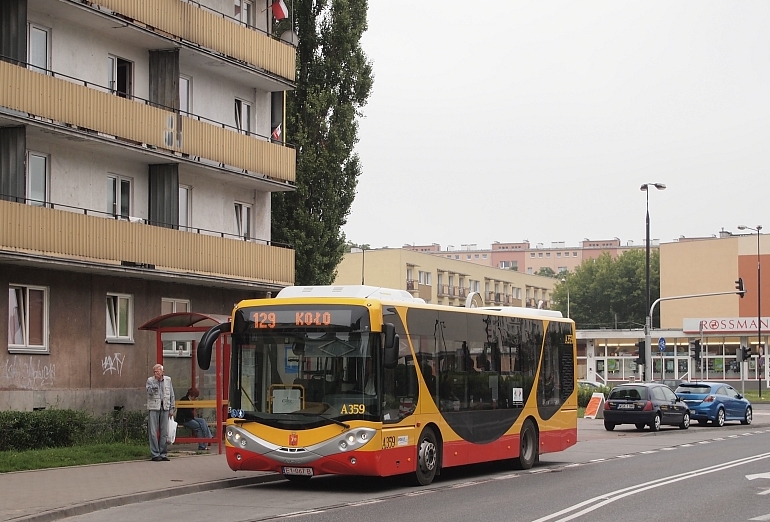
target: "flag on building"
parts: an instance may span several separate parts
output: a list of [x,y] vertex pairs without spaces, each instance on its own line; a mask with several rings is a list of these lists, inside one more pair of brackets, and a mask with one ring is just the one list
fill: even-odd
[[280,20],[284,19],[288,17],[288,10],[286,5],[283,0],[277,0],[272,3],[272,9],[275,20]]
[[281,136],[281,125],[279,122],[278,126],[276,126],[271,135],[274,140],[279,141]]

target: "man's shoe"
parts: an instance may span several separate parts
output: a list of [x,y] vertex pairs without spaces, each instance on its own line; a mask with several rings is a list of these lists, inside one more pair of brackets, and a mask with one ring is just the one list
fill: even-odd
[[160,460],[163,461],[169,461],[170,459],[166,457],[161,457]]
[[157,461],[161,461],[163,459],[160,457],[152,457],[152,459],[150,460],[157,462]]

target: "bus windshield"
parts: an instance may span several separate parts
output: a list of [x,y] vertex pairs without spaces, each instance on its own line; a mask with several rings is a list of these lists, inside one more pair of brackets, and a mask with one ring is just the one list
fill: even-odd
[[376,421],[381,419],[380,403],[378,399],[381,334],[371,332],[368,310],[364,307],[306,305],[299,307],[282,305],[237,309],[233,331],[230,404],[232,416],[256,421],[273,427],[289,429],[306,429],[355,419]]

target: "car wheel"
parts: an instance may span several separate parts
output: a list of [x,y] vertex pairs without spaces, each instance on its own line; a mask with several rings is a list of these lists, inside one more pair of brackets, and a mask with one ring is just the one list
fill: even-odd
[[532,421],[528,419],[523,424],[520,434],[520,447],[519,456],[515,462],[516,469],[530,469],[538,459],[539,442],[538,441],[537,431]]
[[751,406],[748,406],[746,410],[744,419],[742,421],[741,419],[741,424],[748,425],[752,423],[752,410]]
[[708,421],[703,419],[700,419],[697,421],[699,425],[703,426],[707,425]]
[[604,426],[607,431],[613,431],[615,427],[615,424],[605,421],[604,422]]
[[426,486],[431,484],[436,474],[438,466],[438,448],[435,433],[430,429],[426,429],[421,433],[417,447],[417,464],[413,479],[413,483],[416,485]]
[[637,430],[641,431],[645,429],[646,427],[647,426],[643,423],[636,423],[635,426]]
[[681,429],[688,429],[690,424],[690,419],[689,412],[686,411],[683,416],[682,421],[679,425],[680,430]]
[[723,408],[719,408],[716,417],[713,422],[714,425],[718,427],[723,427],[725,422],[725,413]]
[[652,423],[650,425],[650,429],[652,432],[656,432],[660,430],[661,422],[661,417],[660,413],[656,413]]

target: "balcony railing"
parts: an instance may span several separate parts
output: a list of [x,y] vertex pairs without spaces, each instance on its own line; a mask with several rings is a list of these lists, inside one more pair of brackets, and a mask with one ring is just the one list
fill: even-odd
[[0,229],[0,250],[67,261],[87,262],[110,266],[138,266],[173,273],[190,274],[248,282],[264,283],[284,286],[294,284],[294,250],[254,242],[193,233],[117,219],[108,219],[62,210],[0,200],[0,221],[4,224]]
[[414,291],[418,290],[418,282],[414,280],[407,280],[406,283],[406,289],[409,291]]
[[[148,29],[173,39],[182,39],[264,70],[293,82],[295,78],[296,64],[296,53],[294,47],[239,23],[221,14],[200,7],[195,3],[176,0],[91,0],[90,5],[102,12],[106,11],[100,7],[105,7],[124,22],[137,23],[144,29]],[[88,3],[77,1],[78,6]]]
[[437,286],[437,294],[440,296],[444,296],[448,295],[449,290],[449,286],[445,284],[440,284],[438,285]]
[[42,74],[0,60],[0,106],[23,112],[32,117],[42,118],[83,132],[98,133],[135,145],[144,145],[153,148],[183,153],[189,156],[205,158],[223,166],[230,166],[265,175],[276,180],[294,182],[296,157],[294,149],[242,134],[236,131],[176,114],[171,111],[117,96],[98,89],[46,74]]

